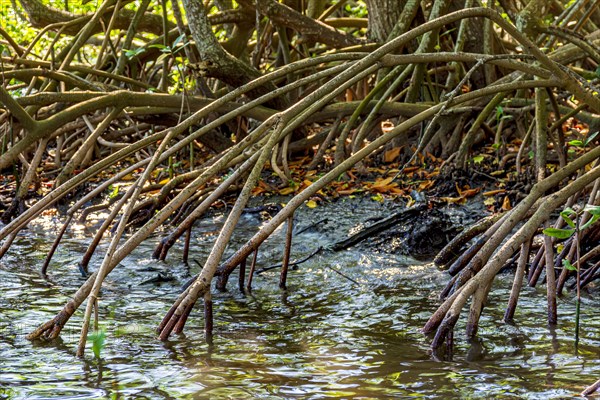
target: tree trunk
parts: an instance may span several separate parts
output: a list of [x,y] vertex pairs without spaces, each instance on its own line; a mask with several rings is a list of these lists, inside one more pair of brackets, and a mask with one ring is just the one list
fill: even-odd
[[368,18],[368,35],[369,39],[379,43],[386,42],[389,35],[399,18],[406,2],[405,0],[367,0]]
[[[236,88],[241,86],[261,76],[260,72],[251,66],[234,57],[223,48],[214,35],[204,7],[202,3],[194,0],[182,0],[191,32],[202,61],[201,67],[207,75],[218,79],[227,84]],[[250,97],[257,97],[277,89],[273,83],[268,83],[264,86],[249,92]],[[278,101],[274,101],[269,105],[279,108],[283,105]]]

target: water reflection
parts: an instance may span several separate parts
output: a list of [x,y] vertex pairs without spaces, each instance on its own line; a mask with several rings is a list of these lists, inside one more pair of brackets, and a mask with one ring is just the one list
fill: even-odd
[[[185,332],[164,343],[156,339],[155,328],[179,292],[179,286],[200,269],[195,263],[188,268],[180,263],[181,247],[176,245],[165,264],[150,259],[154,242],[145,244],[110,275],[101,293],[99,320],[108,333],[101,360],[94,360],[89,349],[85,360],[74,357],[81,321],[81,312],[72,318],[60,339],[47,343],[30,343],[23,337],[39,323],[55,315],[82,282],[75,265],[89,238],[79,228],[60,250],[49,271],[50,281],[39,277],[38,269],[54,237],[44,226],[22,237],[0,267],[0,397],[5,398],[198,398],[382,398],[386,397],[465,398],[566,398],[574,396],[588,383],[594,382],[600,372],[600,323],[594,316],[594,294],[588,294],[583,307],[581,342],[578,355],[573,349],[574,307],[571,294],[560,300],[560,323],[554,330],[545,327],[544,290],[525,289],[513,326],[500,323],[512,277],[499,277],[481,322],[479,338],[468,343],[457,330],[453,358],[437,360],[428,351],[428,339],[418,332],[437,303],[437,295],[446,279],[430,265],[399,256],[364,253],[355,249],[335,254],[323,252],[290,272],[288,292],[278,290],[278,270],[270,271],[254,278],[252,294],[241,294],[233,283],[228,293],[214,293],[215,334],[213,347],[205,343],[200,303],[188,321]],[[335,216],[335,228],[322,226],[294,237],[294,255],[299,258],[314,251],[314,245],[329,242],[351,225],[349,221],[356,220],[356,210],[332,209],[327,212]],[[201,221],[191,257],[203,263],[222,217]],[[284,230],[260,249],[259,267],[280,262]],[[244,219],[237,243],[250,236],[260,221],[249,217]],[[143,283],[160,272],[175,277],[171,282]],[[306,224],[324,217],[313,210],[305,210],[302,217]],[[336,268],[360,283],[360,287],[328,269]]]

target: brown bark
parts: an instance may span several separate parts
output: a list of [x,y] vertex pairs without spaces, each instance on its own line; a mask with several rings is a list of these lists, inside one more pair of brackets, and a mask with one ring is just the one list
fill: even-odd
[[[193,0],[182,0],[191,32],[202,61],[201,66],[204,72],[208,75],[218,79],[227,84],[237,88],[257,78],[261,75],[258,70],[234,57],[223,48],[214,35],[207,16],[206,10],[201,2]],[[263,86],[249,92],[250,97],[257,97],[277,89],[273,83],[269,82]],[[277,108],[281,108],[284,105],[279,101],[274,101],[272,105]]]
[[368,32],[369,39],[379,43],[386,42],[396,23],[399,19],[406,2],[405,0],[367,0],[368,18],[369,25]]
[[[40,0],[19,0],[26,13],[30,24],[35,28],[44,28],[51,24],[62,23],[68,23],[68,26],[61,32],[68,35],[77,35],[83,27],[92,16],[79,16],[44,5]],[[148,32],[159,35],[162,35],[162,20],[161,16],[148,13],[142,19],[138,27],[139,31]],[[115,20],[114,29],[127,30],[135,13],[134,10],[122,9]],[[102,32],[102,25],[95,26],[95,33]],[[112,6],[107,13],[108,18],[113,11]],[[169,28],[175,28],[174,24],[169,23]]]
[[332,27],[322,22],[315,20],[304,15],[283,4],[270,0],[257,0],[256,4],[249,0],[240,0],[239,3],[247,7],[256,7],[261,14],[265,15],[271,19],[275,25],[284,26],[295,30],[305,36],[310,42],[320,42],[336,48],[346,47],[356,45],[362,43],[357,38],[339,31]]

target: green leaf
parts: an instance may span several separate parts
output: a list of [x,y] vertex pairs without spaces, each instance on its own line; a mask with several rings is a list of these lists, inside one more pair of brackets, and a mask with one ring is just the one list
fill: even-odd
[[172,54],[175,54],[182,50],[189,45],[190,45],[191,42],[186,42],[188,43],[182,44],[180,43],[178,46],[174,47],[174,51],[173,49]]
[[499,105],[499,106],[496,107],[496,119],[499,120],[503,115],[504,114],[503,107]]
[[534,151],[529,151],[528,155],[530,159],[533,159],[535,155]]
[[564,213],[569,216],[577,213],[574,209],[570,207],[566,207],[561,214],[562,215]]
[[103,349],[105,346],[105,342],[106,334],[104,330],[100,330],[93,333],[88,336],[88,340],[93,343],[92,344],[92,350],[96,358],[100,358],[100,354]]
[[562,262],[564,268],[571,271],[577,271],[577,268],[571,264],[571,262],[567,259],[563,259]]
[[547,235],[547,236],[554,237],[560,239],[565,239],[570,237],[575,231],[575,229],[565,229],[551,228],[547,228],[543,230],[543,233]]
[[136,49],[130,50],[125,50],[125,54],[128,59],[131,59],[137,56],[145,51],[145,48],[141,47]]
[[570,227],[575,228],[576,226],[575,222],[569,217],[564,215],[563,216],[561,212],[561,215],[563,219]]
[[600,206],[585,205],[584,210],[585,211],[595,216],[600,216]]
[[172,47],[175,47],[185,38],[186,34],[184,33],[177,37],[176,39],[173,43]]
[[473,157],[473,161],[475,164],[479,164],[484,160],[484,156],[480,155]]
[[156,61],[157,63],[160,62],[161,62],[166,58],[170,56],[170,53],[164,53],[158,57]]
[[109,199],[113,199],[114,198],[118,195],[119,191],[119,186],[112,186],[113,185],[109,186],[109,190],[112,187],[112,190],[110,194],[109,195]]
[[574,228],[576,227],[575,222],[571,219],[571,215],[577,215],[577,214],[572,208],[568,207],[559,214],[570,227]]
[[163,44],[153,44],[147,47],[152,48],[156,48],[162,51],[166,50],[169,51],[170,51],[170,47]]
[[585,143],[580,140],[572,140],[568,142],[569,145],[577,147],[583,147]]
[[580,230],[583,230],[595,223],[600,217],[600,215],[593,215],[591,219],[586,222],[583,226],[581,226]]
[[593,135],[588,136],[584,142],[584,146],[586,146],[590,143],[597,137],[600,132],[600,131],[598,131],[592,134]]

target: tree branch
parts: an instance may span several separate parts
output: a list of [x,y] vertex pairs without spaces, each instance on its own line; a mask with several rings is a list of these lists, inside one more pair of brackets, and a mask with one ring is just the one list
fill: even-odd
[[284,4],[276,2],[272,0],[257,0],[255,5],[251,0],[240,0],[239,3],[245,6],[256,8],[262,14],[270,18],[275,24],[291,28],[306,36],[312,41],[320,42],[336,48],[348,47],[362,43],[355,37],[344,33],[324,23],[303,15]]
[[35,121],[17,102],[6,90],[5,88],[0,85],[0,101],[6,108],[21,124],[27,131],[31,131],[36,129],[37,125]]

